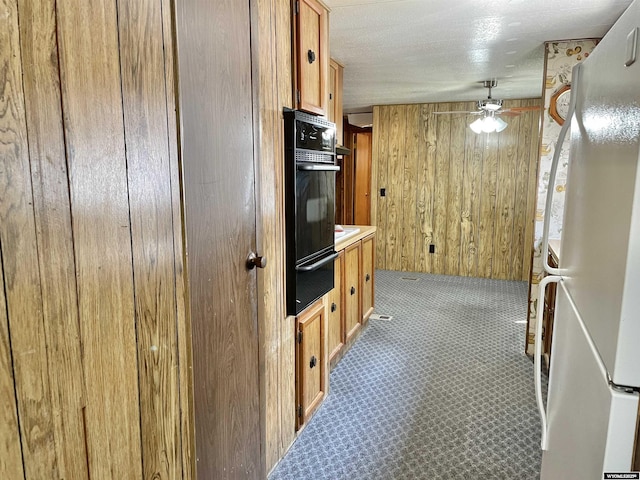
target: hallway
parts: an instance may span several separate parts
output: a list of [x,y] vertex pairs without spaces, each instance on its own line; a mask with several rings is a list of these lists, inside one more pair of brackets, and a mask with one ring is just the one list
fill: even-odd
[[390,321],[371,319],[364,333],[331,374],[329,395],[322,406],[269,478],[273,480],[340,480],[461,479],[476,478],[499,479],[538,479],[540,452],[539,446],[540,430],[533,385],[533,363],[523,352],[527,295],[527,283],[389,271],[376,271],[376,313],[394,316]]

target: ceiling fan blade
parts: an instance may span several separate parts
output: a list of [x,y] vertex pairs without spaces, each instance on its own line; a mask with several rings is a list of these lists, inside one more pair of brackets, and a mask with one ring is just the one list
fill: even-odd
[[522,112],[513,111],[509,110],[506,110],[498,112],[497,111],[496,115],[504,116],[508,116],[513,117],[520,116]]
[[478,115],[482,114],[482,112],[470,111],[434,111],[436,112],[431,112],[436,115],[443,114],[457,114],[474,115]]
[[542,110],[542,106],[523,106],[521,107],[511,107],[504,110],[502,111],[519,112],[534,111],[538,111]]

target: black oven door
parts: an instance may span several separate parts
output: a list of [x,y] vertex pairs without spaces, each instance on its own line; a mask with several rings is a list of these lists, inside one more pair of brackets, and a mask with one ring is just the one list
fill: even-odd
[[304,262],[297,264],[295,268],[295,305],[288,305],[289,312],[295,311],[296,316],[298,314],[313,302],[327,293],[334,288],[334,260],[340,255],[331,248],[330,248]]
[[302,262],[334,245],[335,223],[335,173],[340,167],[330,164],[298,163],[296,167],[296,177],[295,226],[296,230],[295,245],[295,256],[296,264]]

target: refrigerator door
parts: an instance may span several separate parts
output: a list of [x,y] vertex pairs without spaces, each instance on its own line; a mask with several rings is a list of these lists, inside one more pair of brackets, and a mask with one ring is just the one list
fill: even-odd
[[640,126],[640,58],[628,67],[624,65],[632,47],[638,43],[640,36],[634,33],[640,24],[640,2],[634,2],[607,34],[591,55],[582,63],[580,81],[571,88],[576,97],[576,112],[572,122],[570,160],[568,172],[560,265],[565,271],[563,275],[586,325],[615,384],[640,387],[640,275],[640,171],[639,167]]
[[548,418],[548,449],[542,453],[541,480],[603,479],[603,472],[627,472],[631,470],[636,421],[638,414],[638,393],[623,393],[613,389],[608,384],[604,367],[580,323],[579,315],[562,281],[558,289],[547,406]]

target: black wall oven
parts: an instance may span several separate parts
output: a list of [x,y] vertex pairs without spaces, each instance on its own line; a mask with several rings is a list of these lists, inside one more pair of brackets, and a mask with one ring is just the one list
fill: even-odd
[[335,213],[335,173],[340,169],[335,163],[335,125],[323,118],[292,110],[285,110],[285,180],[286,248],[287,255],[286,282],[287,314],[296,315],[309,305],[332,289],[334,285],[334,259],[338,256],[334,249]]

